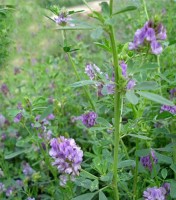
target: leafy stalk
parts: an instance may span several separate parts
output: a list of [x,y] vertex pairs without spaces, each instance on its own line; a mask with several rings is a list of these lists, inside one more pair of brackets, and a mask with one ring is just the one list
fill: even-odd
[[[68,57],[72,67],[73,67],[74,72],[79,82],[80,80],[81,82],[81,79],[78,73],[74,62],[70,54],[70,52],[67,52]],[[90,96],[89,92],[88,92],[86,87],[84,85],[83,89],[86,96],[93,110],[96,111],[95,105],[94,104]],[[64,45],[66,45],[67,47],[67,42],[66,33],[64,29],[63,31],[63,37]]]
[[[114,106],[114,116],[115,122],[114,120],[115,125],[114,140],[114,154],[113,173],[113,182],[114,194],[114,198],[115,200],[119,200],[119,195],[118,186],[117,181],[118,183],[118,173],[117,169],[118,163],[118,156],[120,137],[120,132],[121,126],[120,128],[121,121],[122,103],[122,95],[120,91],[119,85],[120,77],[120,73],[118,61],[118,54],[116,46],[116,41],[115,37],[114,30],[113,26],[110,26],[110,31],[109,33],[111,45],[113,56],[113,60],[115,75],[115,87]],[[114,13],[113,12],[113,0],[110,0],[110,14]]]

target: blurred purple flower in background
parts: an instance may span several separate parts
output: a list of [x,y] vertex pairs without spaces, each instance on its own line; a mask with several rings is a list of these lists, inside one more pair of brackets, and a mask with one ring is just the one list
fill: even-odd
[[154,187],[152,188],[147,188],[147,190],[143,192],[143,196],[145,200],[166,200],[166,192],[165,188],[161,187],[160,188]]
[[25,176],[29,176],[33,174],[34,172],[34,171],[29,164],[25,162],[25,163],[22,164],[22,166],[23,170],[22,170]]
[[63,136],[58,137],[60,138],[53,138],[50,143],[51,148],[49,152],[49,155],[55,160],[52,164],[52,165],[57,167],[58,171],[62,174],[60,177],[60,185],[64,186],[65,185],[67,181],[67,177],[65,176],[69,175],[74,176],[79,175],[79,171],[81,168],[81,163],[83,159],[83,152],[80,147],[77,146],[74,139],[70,138],[68,139]]
[[21,120],[23,116],[21,112],[17,114],[14,118],[14,123],[19,123]]
[[27,200],[35,200],[35,198],[29,197],[28,196]]
[[176,97],[176,88],[174,88],[170,90],[170,98],[172,99]]
[[13,194],[13,192],[14,188],[12,187],[8,187],[6,191],[6,196],[9,197]]
[[88,128],[93,127],[95,125],[97,117],[98,117],[96,113],[94,112],[89,112],[87,113],[82,115],[81,118],[83,124]]
[[1,113],[0,115],[0,128],[2,128],[5,124],[6,119]]
[[146,168],[148,168],[151,172],[152,170],[152,163],[155,164],[159,163],[158,162],[158,160],[156,156],[155,157],[155,153],[152,149],[151,152],[152,153],[148,155],[140,158],[140,161],[142,165]]
[[6,84],[4,82],[1,86],[1,91],[6,97],[9,92],[9,90]]
[[4,192],[5,190],[5,185],[4,184],[0,182],[0,194]]

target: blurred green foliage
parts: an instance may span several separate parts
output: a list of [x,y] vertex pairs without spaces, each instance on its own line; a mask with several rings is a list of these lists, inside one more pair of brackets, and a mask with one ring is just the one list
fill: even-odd
[[12,14],[9,9],[2,5],[0,5],[0,48],[0,68],[2,67],[7,58],[9,53],[8,48],[10,43],[10,39],[9,36],[11,32],[12,28]]
[[[62,0],[37,0],[37,3],[43,7],[47,8],[51,6],[52,5],[56,5],[60,7],[64,6],[65,7],[69,7],[78,5],[83,4],[83,1],[81,0],[66,0],[68,1]],[[91,0],[87,0],[87,2],[93,1]]]

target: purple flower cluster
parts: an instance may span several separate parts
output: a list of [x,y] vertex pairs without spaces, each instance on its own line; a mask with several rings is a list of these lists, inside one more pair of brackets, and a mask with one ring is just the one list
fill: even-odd
[[85,68],[85,72],[89,77],[91,80],[96,79],[94,78],[98,75],[96,74],[101,74],[101,72],[99,68],[94,64],[87,64]]
[[145,42],[148,42],[150,45],[152,52],[152,53],[157,55],[161,53],[163,50],[162,46],[161,45],[158,41],[159,40],[165,40],[167,37],[166,30],[164,26],[161,23],[156,25],[153,21],[147,21],[144,26],[140,29],[138,29],[135,33],[134,39],[132,43],[131,41],[129,44],[129,50],[133,50],[137,49],[141,46],[144,45]]
[[98,117],[96,113],[94,112],[89,112],[87,113],[82,115],[81,118],[82,123],[88,128],[93,127],[95,125],[97,117]]
[[164,183],[161,187],[157,188],[158,187],[146,188],[148,189],[143,192],[143,196],[145,200],[166,200],[166,196],[170,193],[170,184],[168,183]]
[[142,165],[146,168],[148,168],[151,172],[152,170],[152,165],[157,163],[158,161],[158,160],[155,155],[155,153],[152,149],[151,154],[148,155],[140,158],[140,161]]
[[70,139],[68,139],[63,136],[58,137],[60,138],[53,138],[50,143],[51,148],[49,152],[49,155],[55,160],[52,164],[57,167],[58,171],[61,173],[60,180],[60,185],[63,186],[67,183],[68,177],[68,176],[73,177],[77,175],[79,175],[79,171],[81,168],[81,163],[83,159],[83,152],[80,147],[77,146],[74,139],[68,138]]
[[62,26],[66,26],[67,24],[71,19],[68,15],[66,11],[61,12],[57,17],[54,17],[54,21],[59,25]]
[[163,105],[160,110],[160,112],[166,111],[171,113],[172,114],[176,114],[176,106]]

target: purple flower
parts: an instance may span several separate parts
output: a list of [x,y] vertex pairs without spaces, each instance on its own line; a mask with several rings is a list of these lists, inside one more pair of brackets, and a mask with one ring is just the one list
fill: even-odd
[[29,176],[33,174],[34,170],[32,169],[28,163],[23,163],[23,167],[22,165],[23,169],[23,172],[25,176]]
[[167,37],[166,28],[160,23],[157,27],[157,31],[156,29],[157,34],[157,38],[161,40],[165,40]]
[[128,81],[127,85],[126,89],[127,87],[127,90],[133,89],[134,88],[136,84],[135,80],[132,79]]
[[60,180],[60,186],[64,187],[69,179],[67,175],[61,175],[59,176]]
[[12,187],[8,187],[6,191],[6,196],[9,197],[13,194],[13,192],[14,188]]
[[152,41],[151,42],[151,47],[153,54],[158,55],[163,51],[163,49],[160,43],[155,40],[154,40]]
[[14,123],[19,123],[21,120],[23,116],[21,112],[17,114],[14,119]]
[[147,190],[143,192],[143,196],[145,200],[166,200],[165,194],[166,196],[166,191],[163,187],[157,188],[158,187],[154,187],[152,188],[147,188]]
[[160,113],[164,111],[170,112],[172,114],[176,114],[176,106],[163,105],[161,108]]
[[6,97],[9,92],[9,90],[6,84],[4,82],[1,86],[1,91]]
[[60,138],[53,138],[50,143],[51,148],[49,152],[49,155],[55,160],[52,164],[57,167],[58,171],[63,175],[60,177],[61,181],[61,185],[65,185],[67,181],[66,175],[69,175],[74,176],[79,175],[79,171],[81,168],[81,164],[83,157],[83,152],[80,147],[77,146],[74,139],[69,138],[69,139],[66,138],[62,136],[58,137]]
[[172,99],[176,97],[176,88],[174,88],[170,90],[170,98]]
[[35,198],[29,197],[28,196],[27,200],[35,200]]
[[89,112],[87,113],[82,115],[81,118],[83,124],[88,128],[93,127],[95,125],[97,117],[97,114],[94,112]]
[[85,68],[85,72],[89,77],[92,81],[93,80],[97,74],[101,74],[101,72],[99,68],[94,64],[93,65],[91,64],[87,64]]
[[167,196],[170,192],[170,183],[164,183],[162,186],[164,189],[165,187],[166,193]]
[[152,28],[148,28],[146,34],[146,40],[148,41],[152,41],[156,39],[155,34],[155,30]]
[[51,120],[55,119],[54,113],[53,115],[52,113],[47,116],[47,120]]
[[0,115],[0,128],[2,128],[5,124],[6,119],[1,113]]
[[121,61],[120,64],[122,70],[122,74],[126,79],[127,75],[127,64],[123,61]]
[[71,19],[68,15],[67,12],[62,12],[56,17],[54,17],[54,21],[59,25],[62,26],[66,26],[67,24]]
[[4,192],[5,190],[5,185],[4,184],[0,182],[0,194]]
[[140,158],[140,161],[142,165],[146,168],[148,168],[151,172],[152,170],[152,163],[155,164],[159,161],[158,160],[155,155],[154,151],[152,149],[151,154],[148,155]]

